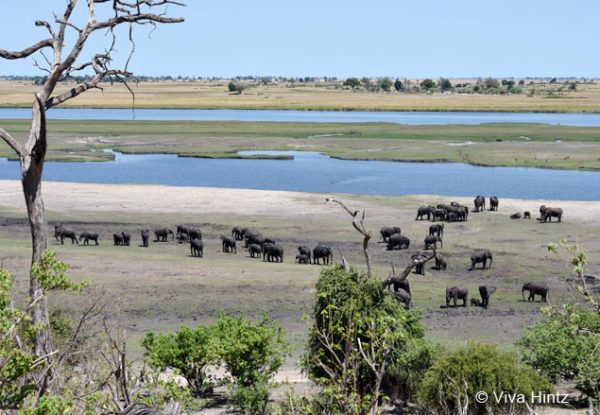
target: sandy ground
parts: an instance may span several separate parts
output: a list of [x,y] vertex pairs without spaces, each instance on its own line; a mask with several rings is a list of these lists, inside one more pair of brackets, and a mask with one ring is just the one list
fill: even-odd
[[[106,212],[125,211],[129,212],[152,213],[202,214],[227,212],[232,214],[251,215],[256,214],[277,216],[293,212],[298,215],[324,214],[323,206],[326,195],[283,191],[273,191],[200,187],[175,187],[156,185],[135,185],[91,184],[52,182],[43,182],[43,192],[45,205],[48,210],[62,212],[75,211]],[[600,202],[507,199],[503,198],[501,202],[503,209],[518,211],[530,210],[533,216],[537,216],[537,208],[543,204],[550,206],[560,206],[567,212],[569,220],[585,223],[599,223]],[[20,182],[0,180],[0,208],[14,209],[25,208]],[[447,197],[471,206],[473,197]],[[370,196],[360,205],[353,204],[354,208],[368,208]],[[428,196],[415,196],[415,198],[426,200]],[[337,209],[329,213],[339,215]]]

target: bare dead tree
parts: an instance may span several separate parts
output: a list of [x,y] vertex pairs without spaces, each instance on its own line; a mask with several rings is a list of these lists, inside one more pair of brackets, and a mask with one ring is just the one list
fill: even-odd
[[[363,209],[362,215],[358,218],[359,210],[353,211],[347,207],[344,203],[338,200],[326,198],[326,203],[330,202],[335,203],[342,207],[352,218],[352,224],[355,229],[363,236],[363,251],[367,268],[367,276],[372,278],[372,270],[368,246],[371,236],[370,232],[366,230],[364,223],[365,216],[365,212]],[[349,268],[344,257],[343,259],[344,268]]]
[[[47,225],[42,194],[42,175],[47,147],[46,111],[71,99],[91,89],[102,89],[100,83],[107,80],[123,82],[128,89],[127,78],[133,75],[126,69],[134,49],[133,28],[137,25],[148,25],[167,24],[183,22],[183,18],[166,17],[167,7],[171,5],[184,6],[181,2],[170,0],[88,0],[81,3],[76,0],[66,0],[66,5],[62,14],[56,15],[52,23],[39,20],[34,25],[46,30],[48,37],[19,51],[0,50],[0,58],[10,60],[24,59],[40,52],[48,65],[45,69],[35,61],[34,65],[48,72],[47,79],[36,93],[32,107],[32,118],[27,141],[22,143],[0,127],[0,137],[16,154],[20,160],[22,183],[32,237],[32,265],[40,260],[43,252],[48,246]],[[39,357],[52,355],[53,347],[49,332],[48,308],[43,289],[31,273],[29,293],[32,298],[41,298],[32,309],[33,324],[46,328],[36,331],[34,343],[35,354]],[[129,38],[132,48],[124,68],[118,69],[111,68],[112,55],[116,44],[116,27],[129,26]],[[99,31],[106,31],[109,44],[105,51],[97,54],[87,61],[80,61],[80,55],[91,35]],[[93,77],[62,93],[55,93],[56,84],[74,74],[83,71],[93,71]],[[73,15],[79,3],[87,9],[87,21],[79,23],[73,21]],[[67,32],[74,34],[72,45],[67,51]],[[52,58],[46,58],[43,52],[49,50],[53,53]],[[98,15],[110,15],[106,20],[97,20]]]

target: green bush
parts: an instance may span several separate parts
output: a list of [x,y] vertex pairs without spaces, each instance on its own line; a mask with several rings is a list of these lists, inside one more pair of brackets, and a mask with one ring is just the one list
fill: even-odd
[[169,368],[174,369],[185,378],[190,388],[197,397],[202,396],[211,391],[213,385],[207,373],[208,366],[217,363],[215,328],[202,326],[195,328],[183,326],[178,332],[170,334],[162,334],[148,333],[142,341],[142,345],[146,350],[145,359],[153,366],[161,370]]
[[523,359],[554,382],[561,380],[575,380],[578,389],[595,399],[600,399],[600,315],[592,311],[579,308],[568,304],[564,309],[565,314],[569,319],[569,325],[565,322],[563,314],[552,314],[542,321],[527,330],[517,344],[523,352]]
[[211,391],[215,382],[206,374],[209,367],[223,365],[229,373],[230,396],[233,403],[248,414],[264,414],[267,405],[271,379],[280,367],[287,352],[287,344],[284,340],[282,329],[273,321],[267,318],[258,323],[253,323],[240,316],[230,316],[222,315],[214,325],[194,328],[182,327],[178,332],[170,334],[160,334],[148,333],[141,343],[146,350],[145,358],[152,366],[162,370],[172,368],[185,377],[190,388],[196,396],[202,396]]
[[314,323],[309,333],[308,349],[302,364],[312,380],[322,387],[313,404],[315,412],[354,414],[375,413],[384,395],[395,396],[410,394],[404,387],[418,378],[416,373],[425,371],[429,359],[422,357],[430,352],[425,352],[424,329],[416,313],[406,310],[384,290],[381,280],[369,277],[354,270],[346,272],[341,266],[323,271],[316,285],[317,294],[313,317]]
[[[499,351],[496,345],[472,342],[467,346],[454,351],[443,353],[426,373],[418,394],[419,402],[423,407],[441,414],[454,414],[458,412],[458,408],[468,406],[468,414],[474,414],[481,415],[490,413],[497,414],[505,412],[511,408],[511,404],[502,400],[498,402],[495,397],[503,392],[513,394],[522,394],[530,403],[532,393],[550,393],[553,389],[552,385],[544,378],[528,366],[519,361],[516,354]],[[489,398],[485,403],[476,401],[476,394],[481,391],[486,393]],[[519,408],[525,404],[514,403]]]

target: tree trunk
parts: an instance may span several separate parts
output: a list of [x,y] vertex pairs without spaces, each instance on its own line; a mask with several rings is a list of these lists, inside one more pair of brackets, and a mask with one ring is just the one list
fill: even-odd
[[[27,145],[27,154],[21,160],[22,184],[31,232],[32,242],[32,265],[40,261],[43,253],[48,247],[47,225],[42,194],[42,175],[46,150],[46,128],[45,111],[40,99],[36,99],[33,109],[32,120],[30,135]],[[32,309],[32,315],[33,323],[41,328],[35,332],[34,350],[37,357],[46,357],[50,360],[54,349],[51,341],[47,301],[43,288],[30,271],[30,288],[29,293],[32,301],[39,298]]]

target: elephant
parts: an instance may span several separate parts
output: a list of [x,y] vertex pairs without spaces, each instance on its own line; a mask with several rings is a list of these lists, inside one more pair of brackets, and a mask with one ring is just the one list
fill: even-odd
[[55,238],[63,245],[66,238],[71,239],[72,244],[79,244],[79,240],[78,240],[76,232],[72,230],[65,228],[60,224],[59,225],[55,225]]
[[323,259],[323,265],[329,265],[332,261],[332,251],[330,246],[322,244],[318,244],[313,250],[312,254],[313,264],[320,264],[320,260]]
[[549,289],[547,285],[538,283],[530,282],[526,282],[522,287],[522,294],[523,300],[525,300],[524,293],[526,291],[530,292],[529,293],[528,301],[535,302],[535,295],[541,295],[541,302],[547,302],[547,298],[549,294]]
[[275,239],[267,237],[265,237],[264,240],[264,244],[270,243],[271,244],[276,244],[276,243]]
[[189,232],[189,236],[190,240],[195,239],[197,239],[202,240],[203,234],[202,236],[202,232],[198,229],[190,229]]
[[427,216],[427,220],[431,220],[431,215],[433,211],[435,208],[432,206],[422,206],[418,208],[418,212],[415,220],[423,220],[423,216]]
[[515,212],[517,213],[514,213],[510,215],[510,219],[517,220],[517,219],[521,219],[521,213],[519,212]]
[[199,257],[201,258],[203,257],[203,253],[204,243],[199,239],[195,238],[190,241],[190,246],[191,256],[195,257]]
[[124,241],[123,234],[121,233],[114,233],[113,236],[113,241],[115,246],[122,246],[124,245]]
[[446,287],[446,307],[450,307],[450,302],[453,301],[453,307],[457,307],[457,300],[463,300],[462,306],[465,307],[467,306],[468,296],[468,288],[457,287]]
[[497,196],[491,196],[489,200],[490,204],[490,206],[489,210],[492,211],[497,211],[499,206],[499,200]]
[[525,219],[531,219],[531,213],[529,211],[525,211],[523,217]]
[[459,217],[457,213],[455,212],[449,212],[447,215],[447,221],[450,222],[455,222],[459,220]]
[[488,308],[489,302],[489,300],[492,294],[496,291],[496,287],[495,286],[491,286],[481,285],[483,286],[479,286],[479,291],[481,298],[481,304],[480,302],[481,307]]
[[263,261],[274,262],[283,262],[284,254],[284,249],[281,245],[273,243],[265,243],[263,247]]
[[435,235],[439,237],[443,237],[444,229],[444,224],[432,224],[429,228],[429,235],[431,236]]
[[403,291],[396,291],[393,293],[393,297],[397,300],[403,303],[406,310],[410,310],[411,298],[411,294],[408,292],[401,290]]
[[191,229],[186,226],[182,225],[178,225],[176,229],[176,237],[178,241],[178,243],[182,243],[187,242],[191,240],[191,239],[189,234]]
[[446,209],[439,208],[435,208],[432,213],[433,220],[434,222],[437,218],[438,219],[442,221],[446,220],[448,212]]
[[171,235],[171,240],[174,240],[174,234],[172,230],[171,229],[163,228],[159,228],[154,231],[156,239],[155,242],[168,242],[168,235]]
[[310,261],[307,255],[303,254],[300,254],[296,256],[296,262],[300,264],[310,264]]
[[147,248],[149,245],[149,241],[150,231],[146,229],[145,229],[141,231],[142,245],[143,247]]
[[394,234],[388,238],[387,247],[388,250],[404,249],[408,249],[410,242],[409,238],[400,234]]
[[222,243],[222,251],[226,253],[237,253],[236,242],[234,238],[222,236],[220,239],[221,239]]
[[123,241],[123,245],[126,246],[130,246],[131,242],[131,236],[130,234],[126,232],[122,232]]
[[84,232],[80,234],[79,239],[83,241],[83,245],[89,245],[90,240],[94,241],[96,246],[99,245],[98,238],[99,240],[99,234],[95,233]]
[[556,217],[558,222],[561,222],[563,213],[563,210],[560,208],[554,208],[546,207],[544,210],[542,218],[543,222],[552,222],[552,217]]
[[387,239],[392,235],[397,233],[400,234],[401,232],[401,228],[399,227],[383,227],[380,229],[380,233],[383,241],[387,243]]
[[474,210],[475,212],[479,212],[483,210],[485,210],[485,197],[480,195],[478,195],[474,200]]
[[308,263],[311,263],[311,249],[304,245],[302,246],[298,246],[298,250],[300,255],[304,255],[307,257],[308,261]]
[[435,264],[434,269],[437,270],[446,270],[447,268],[447,262],[446,258],[442,255],[441,254],[437,254],[435,258]]
[[255,258],[261,258],[262,254],[262,246],[257,244],[251,244],[248,248],[248,250],[250,257]]
[[474,269],[477,263],[482,263],[483,265],[482,269],[486,269],[487,262],[489,259],[489,266],[491,269],[493,258],[493,256],[490,250],[486,249],[478,249],[472,253],[471,258],[471,266],[470,270]]
[[435,235],[431,236],[429,236],[429,235],[425,237],[424,242],[425,246],[425,250],[431,249],[433,246],[433,249],[437,249],[437,245],[438,241],[443,249],[443,242],[441,238],[441,237]]
[[253,230],[247,230],[244,234],[244,239],[245,243],[244,246],[246,249],[249,245],[256,244],[263,246],[265,242],[264,237],[261,233]]
[[410,288],[409,281],[406,279],[401,279],[396,276],[390,276],[383,281],[384,290],[386,287],[389,291],[392,286],[395,293],[401,289],[405,291],[410,294],[411,293]]
[[482,305],[481,300],[475,298],[471,298],[470,303],[471,306],[481,307]]
[[248,230],[248,228],[244,228],[236,226],[232,228],[232,237],[238,241],[242,241],[243,240],[245,235]]

